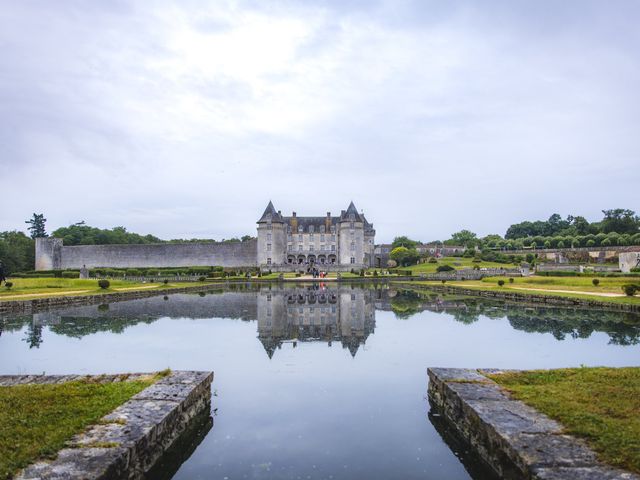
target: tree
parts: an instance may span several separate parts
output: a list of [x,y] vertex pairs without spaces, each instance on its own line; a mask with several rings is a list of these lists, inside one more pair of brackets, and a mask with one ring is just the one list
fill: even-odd
[[464,246],[469,248],[474,247],[477,243],[478,239],[476,234],[466,229],[452,234],[450,242],[451,244]]
[[412,265],[416,263],[420,257],[419,253],[414,249],[410,249],[404,246],[400,246],[393,249],[390,253],[390,258],[396,262],[401,266],[407,266]]
[[6,274],[24,271],[33,270],[35,263],[35,241],[23,232],[13,231],[0,232],[0,259]]
[[636,234],[640,229],[640,217],[637,216],[634,211],[627,209],[618,209],[603,210],[604,217],[601,223],[602,232],[606,233],[615,232],[620,234],[625,233]]
[[589,232],[589,227],[590,225],[586,218],[582,216],[577,216],[573,218],[572,225],[575,229],[577,235],[587,235]]
[[404,247],[408,249],[416,249],[414,248],[422,242],[409,239],[407,236],[398,236],[400,237],[395,237],[392,243],[392,248],[394,249],[398,247]]
[[24,222],[31,225],[27,228],[29,229],[31,238],[33,239],[47,236],[45,228],[46,219],[45,219],[43,214],[38,214],[34,213],[31,219]]

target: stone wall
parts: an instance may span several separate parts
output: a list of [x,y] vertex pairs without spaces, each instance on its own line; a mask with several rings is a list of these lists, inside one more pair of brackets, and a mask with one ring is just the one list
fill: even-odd
[[[455,430],[465,444],[470,445],[479,456],[493,468],[500,478],[507,480],[581,480],[593,479],[628,480],[640,480],[640,476],[608,466],[598,461],[596,454],[581,440],[565,434],[561,425],[527,405],[514,399],[494,382],[476,370],[453,368],[429,368],[428,373],[429,378],[428,395],[430,404],[437,414],[442,415]],[[489,373],[502,373],[490,369]]]
[[[41,460],[29,466],[17,475],[15,479],[28,480],[53,479],[139,480],[148,478],[146,474],[198,416],[210,413],[212,372],[175,371],[134,396],[111,413],[102,418],[98,424],[89,427],[69,440],[53,460]],[[121,382],[121,375],[107,375],[95,377],[69,376],[31,376],[0,376],[0,386],[57,383],[87,379],[100,382]],[[141,374],[128,375],[128,379],[133,379]]]
[[257,265],[257,245],[256,240],[234,243],[176,243],[129,245],[98,245],[64,246],[61,239],[49,238],[38,238],[36,242],[36,270],[69,269],[80,269],[84,264],[88,268],[104,267],[125,268],[150,267],[218,266],[229,267],[252,267]]
[[619,264],[620,270],[624,273],[630,273],[631,268],[635,268],[640,267],[640,252],[630,252],[628,253],[621,253],[619,256]]

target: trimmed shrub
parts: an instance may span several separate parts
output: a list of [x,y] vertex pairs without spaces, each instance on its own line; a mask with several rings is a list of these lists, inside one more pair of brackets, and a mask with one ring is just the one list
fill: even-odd
[[627,296],[634,296],[639,289],[640,288],[638,285],[632,284],[627,284],[622,286],[622,289]]
[[110,283],[109,280],[104,279],[100,279],[99,281],[98,279],[98,286],[102,289],[107,289],[110,287]]
[[499,281],[497,282],[500,287],[504,286],[505,282],[504,280],[500,279],[501,280],[497,280]]
[[201,275],[198,279],[198,281],[203,282],[206,280],[206,277],[202,276]]
[[597,287],[599,285],[600,281],[598,278],[593,278],[592,280],[592,284]]
[[447,281],[443,279],[442,281],[441,279],[441,283],[444,285],[446,282]]
[[453,271],[456,269],[450,265],[444,264],[446,265],[439,265],[436,269],[437,272],[446,272]]
[[163,282],[166,286],[169,282],[168,279],[164,279]]
[[434,257],[429,257],[428,262],[428,263],[432,263],[433,264],[437,263],[437,259]]
[[76,279],[79,278],[79,272],[67,271],[63,271],[62,274],[62,278],[72,278]]
[[508,281],[510,282],[508,283],[514,283],[514,281],[515,281],[513,277],[509,277]]
[[5,286],[7,290],[10,290],[13,286],[13,282],[7,281],[5,281]]

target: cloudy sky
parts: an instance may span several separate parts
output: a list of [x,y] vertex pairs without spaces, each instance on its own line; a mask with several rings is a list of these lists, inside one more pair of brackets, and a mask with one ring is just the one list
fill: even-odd
[[510,224],[525,219],[546,219],[552,212],[580,214],[597,221],[603,208],[640,208],[640,28],[640,1],[401,1],[235,2],[186,0],[168,1],[0,0],[0,230],[21,229],[32,212],[44,212],[50,230],[82,220],[99,227],[126,226],[130,231],[155,234],[163,238],[192,237],[225,238],[250,233],[270,198],[284,214],[317,215],[344,210],[351,199],[376,226],[380,243],[402,233],[424,240],[443,238],[464,227],[482,234],[503,233]]

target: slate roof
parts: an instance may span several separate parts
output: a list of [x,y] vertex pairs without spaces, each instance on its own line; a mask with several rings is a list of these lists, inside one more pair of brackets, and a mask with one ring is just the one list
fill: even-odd
[[272,222],[283,222],[283,217],[275,209],[271,200],[266,208],[263,214],[257,223],[267,222],[267,218],[270,213],[271,215]]
[[349,215],[354,214],[354,220],[358,222],[363,222],[365,230],[369,231],[373,230],[373,225],[367,221],[364,215],[358,212],[353,202],[350,202],[348,210],[341,212],[340,216],[295,216],[283,216],[277,212],[271,201],[270,201],[262,216],[257,222],[262,223],[267,222],[267,217],[270,213],[272,222],[282,222],[288,225],[292,225],[294,218],[297,223],[296,233],[298,227],[302,226],[304,232],[308,232],[310,226],[314,226],[316,232],[320,232],[320,226],[326,226],[326,219],[330,220],[329,226],[335,226],[340,222],[345,221],[349,221]]

